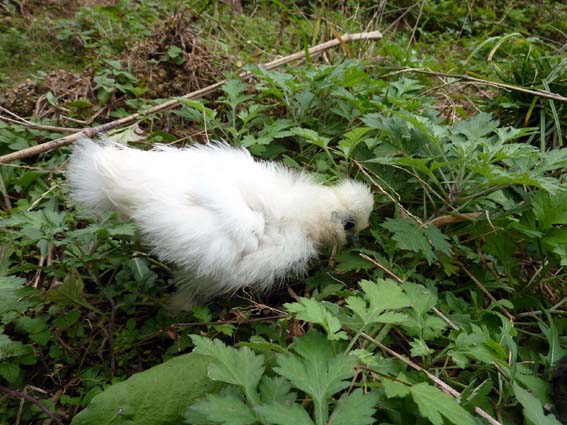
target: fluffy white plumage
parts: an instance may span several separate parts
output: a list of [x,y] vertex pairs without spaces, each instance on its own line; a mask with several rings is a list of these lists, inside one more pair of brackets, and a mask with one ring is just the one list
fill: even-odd
[[174,263],[182,269],[176,307],[187,308],[195,300],[202,301],[216,295],[248,287],[264,293],[289,275],[302,275],[321,245],[342,245],[368,225],[373,199],[367,186],[351,180],[329,187],[317,184],[306,174],[293,171],[275,163],[257,161],[244,149],[233,148],[225,144],[197,145],[182,149],[161,146],[151,151],[133,149],[106,139],[99,143],[84,138],[75,146],[67,171],[72,197],[86,208],[118,211],[136,222],[145,240],[162,261]]

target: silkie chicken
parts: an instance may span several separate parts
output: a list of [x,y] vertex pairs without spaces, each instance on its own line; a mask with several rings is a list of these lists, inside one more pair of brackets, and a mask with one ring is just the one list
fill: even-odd
[[173,301],[174,310],[187,310],[195,302],[201,303],[215,296],[230,293],[248,287],[255,292],[266,292],[289,276],[303,275],[321,246],[343,245],[357,239],[359,231],[367,227],[373,206],[373,198],[367,185],[347,179],[332,187],[315,183],[309,175],[289,169],[280,164],[255,160],[247,150],[220,143],[187,147],[181,149],[162,146],[146,151],[131,148],[108,139],[97,142],[83,138],[75,146],[67,170],[72,198],[88,210],[111,210],[133,219],[140,230],[143,239],[161,261],[172,263],[180,268],[175,279],[178,291]]

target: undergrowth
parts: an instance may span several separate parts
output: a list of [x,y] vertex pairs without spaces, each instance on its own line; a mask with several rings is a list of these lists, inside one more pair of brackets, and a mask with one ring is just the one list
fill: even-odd
[[[85,8],[58,18],[42,16],[58,29],[55,37],[77,51],[76,67],[89,63],[92,87],[77,98],[48,91],[36,123],[79,126],[99,110],[92,123],[107,122],[158,102],[147,98],[147,76],[133,74],[129,63],[117,57],[125,46],[151,37],[153,26],[183,18],[208,34],[203,47],[221,56],[234,55],[236,67],[250,70],[254,79],[243,83],[233,72],[216,95],[200,100],[181,99],[180,108],[150,116],[112,135],[144,149],[157,142],[183,144],[222,139],[246,148],[259,158],[281,161],[289,167],[310,172],[322,183],[350,176],[369,183],[376,197],[376,209],[359,248],[324,253],[305,279],[297,280],[263,299],[245,292],[195,309],[184,317],[170,317],[162,306],[172,290],[172,265],[159,263],[138,240],[135,225],[110,214],[84,215],[68,200],[64,171],[69,148],[0,167],[0,423],[38,423],[47,418],[38,401],[65,422],[76,424],[112,423],[271,424],[484,424],[483,414],[502,424],[555,424],[547,381],[554,364],[565,354],[567,256],[564,127],[565,102],[489,85],[495,81],[566,96],[564,52],[554,44],[566,33],[557,4],[545,5],[557,15],[547,24],[532,19],[542,11],[509,0],[504,17],[496,22],[499,2],[448,1],[360,7],[350,2],[244,4],[244,15],[217,3],[195,2],[192,12],[179,15],[177,3],[146,1]],[[375,46],[361,43],[330,54],[326,65],[310,59],[304,64],[274,71],[247,64],[271,58],[274,51],[294,51],[331,37],[335,27],[343,32],[380,28],[387,38]],[[55,130],[35,129],[0,119],[0,154],[16,151],[59,136]],[[6,13],[22,25],[0,36],[0,49],[6,53],[19,44],[30,46],[29,21],[21,21],[14,3],[4,1]],[[170,45],[150,65],[185,66],[187,46]],[[417,71],[483,75],[488,85]],[[21,401],[23,392],[37,402]],[[448,53],[448,43],[459,47]]]

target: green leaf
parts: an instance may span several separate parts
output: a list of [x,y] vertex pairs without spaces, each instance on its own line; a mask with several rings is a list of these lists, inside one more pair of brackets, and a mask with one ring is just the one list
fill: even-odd
[[225,82],[225,83],[222,87],[223,92],[225,93],[225,102],[234,109],[239,105],[249,99],[253,96],[241,94],[248,85],[237,79],[233,79]]
[[[257,418],[253,411],[244,402],[238,395],[229,392],[224,394],[210,394],[206,396],[206,399],[197,401],[190,406],[184,416],[188,423],[192,424],[201,423],[221,423],[227,425],[249,425],[257,423]],[[206,418],[208,422],[201,422],[196,418]],[[198,417],[192,416],[194,412],[198,414]]]
[[491,114],[487,113],[481,112],[464,121],[456,121],[451,132],[454,134],[461,134],[471,141],[475,141],[485,136],[494,131],[498,128],[498,122],[493,120]]
[[216,391],[219,386],[207,377],[207,369],[210,361],[208,357],[192,353],[177,357],[143,372],[135,374],[125,381],[112,385],[100,394],[96,395],[85,409],[72,419],[72,425],[91,425],[108,424],[119,425],[123,424],[150,425],[166,425],[181,422],[183,411],[189,403],[197,398]]
[[[18,341],[14,341],[9,338],[5,333],[0,333],[0,362],[19,357],[27,356],[33,353],[33,347],[30,345],[25,345]],[[3,328],[0,329],[3,332]]]
[[314,401],[317,423],[326,422],[328,412],[327,408],[328,400],[332,395],[346,388],[351,384],[349,380],[354,374],[354,365],[355,359],[351,356],[347,356],[341,353],[333,355],[330,344],[325,337],[313,331],[310,331],[302,337],[294,339],[293,347],[298,355],[287,354],[289,355],[277,354],[278,367],[274,368],[277,373],[286,378],[296,387],[310,395]]
[[78,277],[67,278],[65,282],[56,288],[52,289],[48,292],[48,296],[51,301],[65,305],[76,305],[85,307],[102,315],[102,312],[99,311],[88,302],[85,297],[83,291],[84,285],[82,280]]
[[400,382],[385,377],[382,380],[383,387],[387,398],[401,398],[405,397],[410,394],[410,387]]
[[416,339],[410,342],[410,344],[411,348],[410,353],[412,357],[416,357],[427,356],[433,353],[435,351],[430,348],[429,348],[424,340],[420,339]]
[[360,388],[351,393],[343,395],[337,402],[334,410],[329,421],[334,425],[370,425],[375,423],[373,416],[376,410],[375,407],[378,401],[378,395],[374,392],[364,393]]
[[183,51],[182,49],[175,45],[170,45],[167,51],[167,55],[171,58],[175,58],[181,55],[182,55]]
[[390,279],[378,279],[376,283],[365,280],[360,281],[359,284],[368,299],[368,304],[360,297],[356,296],[348,297],[346,301],[347,306],[361,318],[365,326],[374,323],[400,323],[408,319],[406,315],[400,313],[386,312],[388,310],[397,310],[411,305],[412,303],[409,297],[403,291],[402,287]]
[[523,407],[523,411],[525,418],[532,422],[535,425],[562,425],[552,414],[548,415],[544,414],[542,403],[527,391],[522,388],[518,385],[514,383],[513,388],[514,394]]
[[264,375],[261,380],[259,386],[260,397],[263,403],[267,404],[285,402],[291,402],[295,400],[295,394],[289,392],[292,387],[290,382],[281,376],[271,377]]
[[10,311],[23,311],[27,309],[30,303],[21,300],[20,290],[25,287],[25,279],[12,276],[0,276],[0,315]]
[[311,298],[311,299],[301,297],[298,303],[287,303],[283,305],[288,311],[295,314],[298,319],[312,323],[318,324],[324,328],[327,333],[328,340],[333,340],[348,339],[346,332],[341,330],[341,324],[337,317],[333,316],[325,307],[323,303]]
[[330,142],[330,138],[324,137],[319,135],[316,131],[310,129],[295,127],[290,130],[294,135],[304,138],[309,143],[317,146],[322,148],[326,148]]
[[416,312],[419,316],[423,316],[431,310],[435,306],[437,302],[437,298],[435,294],[430,290],[424,286],[413,283],[414,282],[405,281],[402,285],[405,292],[411,301],[411,306]]
[[564,207],[567,203],[567,192],[558,193],[553,196],[543,191],[539,191],[532,198],[533,211],[535,216],[539,223],[539,229],[544,230],[551,229],[553,225],[567,224],[567,211]]
[[458,425],[476,425],[476,422],[471,414],[458,404],[456,400],[444,393],[440,390],[426,383],[421,383],[411,387],[410,392],[422,415],[427,418],[435,425],[443,425],[445,422],[443,418],[452,423]]
[[422,254],[430,265],[435,259],[434,248],[447,255],[451,255],[450,246],[447,241],[447,237],[435,226],[421,226],[413,220],[408,218],[397,218],[395,219],[389,219],[384,223],[380,225],[393,233],[392,239],[396,241],[398,248],[415,252]]
[[304,408],[296,403],[287,404],[279,403],[273,403],[260,406],[255,410],[266,420],[266,423],[276,425],[313,425],[313,422]]
[[243,388],[248,397],[255,392],[259,382],[264,372],[264,356],[255,354],[250,348],[244,347],[239,349],[227,346],[221,341],[217,339],[212,340],[205,337],[194,335],[190,335],[191,339],[195,346],[195,352],[203,355],[210,356],[212,360],[208,372],[210,379],[227,383],[239,386]]

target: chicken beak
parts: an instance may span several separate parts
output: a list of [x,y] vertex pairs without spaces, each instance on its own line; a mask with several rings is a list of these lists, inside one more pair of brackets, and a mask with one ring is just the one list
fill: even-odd
[[356,234],[352,235],[347,235],[346,240],[348,245],[352,247],[358,247],[359,245],[359,236]]

